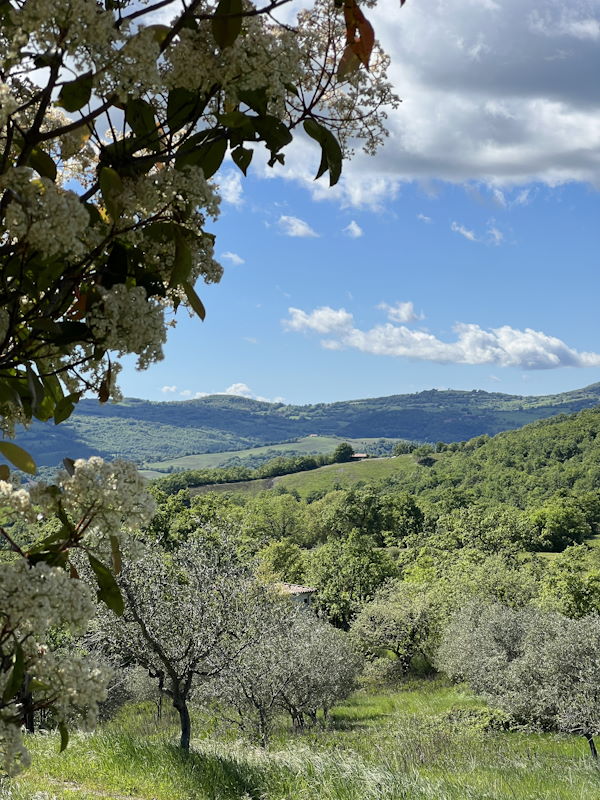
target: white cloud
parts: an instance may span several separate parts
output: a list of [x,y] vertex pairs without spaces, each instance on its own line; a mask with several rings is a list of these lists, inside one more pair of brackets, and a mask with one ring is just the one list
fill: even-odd
[[225,388],[224,394],[247,397],[250,398],[254,396],[248,385],[242,382],[238,382],[231,385],[226,389]]
[[566,367],[600,367],[600,354],[591,352],[578,352],[557,338],[529,328],[519,330],[507,325],[487,330],[474,323],[456,323],[453,329],[456,335],[454,341],[444,341],[426,331],[409,329],[405,325],[381,324],[365,331],[355,327],[353,315],[343,309],[336,310],[328,307],[321,307],[309,313],[293,308],[289,308],[290,318],[283,323],[288,330],[316,332],[331,337],[320,342],[327,349],[353,348],[366,353],[445,363],[482,365],[492,364],[502,367],[516,367],[527,370]]
[[249,399],[253,399],[261,402],[274,403],[281,403],[285,402],[283,397],[278,396],[272,399],[271,399],[255,394],[246,383],[241,382],[237,382],[228,387],[223,393],[224,394],[243,397]]
[[318,333],[324,334],[331,333],[335,331],[343,331],[351,327],[353,323],[353,315],[343,309],[335,310],[329,307],[321,307],[308,314],[300,309],[290,307],[288,311],[290,315],[290,319],[284,321],[284,327],[289,330],[296,331],[311,330]]
[[417,215],[417,219],[423,222],[428,224],[432,222],[432,218],[428,216],[421,213],[420,213],[418,214]]
[[504,235],[498,228],[492,225],[487,230],[489,240],[492,244],[496,245],[500,245],[504,239]]
[[364,233],[362,229],[354,219],[343,229],[343,232],[351,238],[360,238]]
[[453,221],[451,225],[451,231],[458,233],[470,241],[474,242],[478,241],[478,240],[474,232],[454,221]]
[[192,392],[188,389],[186,389],[179,392],[180,396],[187,397],[188,397],[192,396]]
[[385,311],[389,319],[394,322],[403,323],[408,323],[423,319],[424,315],[415,313],[413,302],[399,302],[392,306],[384,302],[379,304],[378,308]]
[[225,202],[239,207],[243,202],[243,190],[241,178],[241,174],[239,171],[229,170],[218,176],[218,190],[220,195]]
[[317,237],[320,235],[314,231],[306,221],[293,216],[282,215],[278,222],[280,229],[286,236],[295,237]]
[[231,251],[227,251],[222,253],[220,257],[229,261],[234,265],[238,266],[245,263],[245,260],[237,254]]
[[161,388],[162,393],[173,393],[177,391],[177,386],[175,385],[166,385]]
[[519,0],[455,0],[429,0],[408,3],[400,10],[397,3],[381,3],[365,12],[382,44],[391,57],[390,80],[404,102],[388,116],[390,135],[375,158],[360,153],[345,165],[340,183],[330,190],[326,180],[313,181],[320,155],[314,142],[296,141],[283,174],[303,183],[318,199],[333,199],[345,206],[385,206],[404,181],[444,180],[456,183],[481,182],[506,190],[539,181],[551,186],[570,181],[584,181],[600,186],[600,105],[598,101],[598,43],[600,39],[600,5],[597,0],[539,0],[529,4]]

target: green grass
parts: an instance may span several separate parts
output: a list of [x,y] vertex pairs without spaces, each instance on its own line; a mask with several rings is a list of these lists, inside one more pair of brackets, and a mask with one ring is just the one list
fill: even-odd
[[290,454],[331,454],[339,444],[346,441],[353,446],[355,452],[362,452],[370,445],[380,440],[376,438],[345,439],[333,436],[306,436],[295,441],[238,450],[230,450],[222,452],[191,455],[162,461],[148,462],[144,464],[141,472],[146,477],[156,477],[157,473],[161,474],[170,469],[182,470],[203,469],[219,467],[234,457],[244,460],[252,457],[270,455],[275,456]]
[[338,486],[349,487],[360,482],[374,482],[400,474],[410,474],[420,468],[411,455],[404,455],[392,458],[371,458],[363,461],[328,465],[317,469],[271,478],[220,484],[214,484],[190,489],[191,495],[209,492],[229,492],[251,494],[256,494],[279,485],[289,490],[296,490],[303,498],[314,491],[329,491]]
[[361,481],[370,482],[375,482],[401,473],[408,474],[420,469],[411,455],[405,455],[392,458],[384,458],[368,459],[363,461],[329,465],[318,469],[279,477],[275,479],[275,483],[284,486],[288,489],[298,491],[301,496],[305,496],[311,492],[321,490],[329,491],[337,485],[348,487]]
[[153,721],[149,707],[131,707],[93,735],[75,734],[67,751],[59,756],[57,736],[34,736],[31,746],[34,756],[33,767],[17,779],[0,787],[1,800],[126,800],[330,800],[592,800],[600,795],[600,773],[579,738],[519,733],[484,733],[464,724],[451,724],[446,717],[451,710],[481,707],[481,703],[471,695],[440,681],[419,681],[403,689],[379,694],[359,693],[333,711],[328,728],[292,735],[282,727],[266,752],[220,727],[208,718],[196,714],[192,752],[186,756],[174,746],[177,732],[172,715],[166,713],[160,726]]

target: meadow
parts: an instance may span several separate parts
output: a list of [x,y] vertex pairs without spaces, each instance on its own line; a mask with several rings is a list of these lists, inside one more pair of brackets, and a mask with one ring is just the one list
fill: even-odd
[[[330,454],[342,442],[348,441],[357,453],[363,451],[380,440],[376,438],[345,439],[333,436],[320,436],[314,435],[300,438],[294,441],[243,449],[183,456],[178,458],[149,462],[145,463],[140,471],[147,478],[159,477],[165,472],[172,470],[182,470],[205,469],[223,466],[233,458],[244,461],[256,458],[273,458],[279,456],[317,454]],[[392,443],[396,440],[384,440]]]
[[175,746],[178,726],[167,708],[158,723],[150,704],[129,706],[92,734],[74,734],[67,750],[59,756],[57,735],[37,735],[32,739],[33,767],[11,783],[0,786],[1,800],[249,800],[482,800],[588,800],[600,796],[600,771],[589,756],[586,743],[577,737],[483,730],[481,724],[483,704],[461,687],[450,687],[442,678],[413,680],[403,686],[375,692],[362,690],[334,709],[327,727],[299,734],[280,727],[267,751],[253,745],[208,715],[195,711],[192,748],[187,756]]

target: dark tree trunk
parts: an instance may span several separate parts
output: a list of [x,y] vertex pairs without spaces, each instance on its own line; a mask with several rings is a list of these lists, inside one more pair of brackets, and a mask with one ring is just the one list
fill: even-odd
[[181,731],[180,746],[184,751],[189,751],[191,730],[191,724],[189,712],[187,705],[186,700],[180,696],[176,696],[173,700],[173,705],[179,713]]
[[590,734],[584,734],[584,737],[587,741],[589,745],[592,757],[597,760],[598,754],[594,740],[593,736]]
[[18,698],[22,709],[22,723],[27,731],[30,733],[35,733],[35,717],[33,707],[33,698],[29,688],[31,680],[31,676],[27,673],[24,678],[22,686],[18,694]]

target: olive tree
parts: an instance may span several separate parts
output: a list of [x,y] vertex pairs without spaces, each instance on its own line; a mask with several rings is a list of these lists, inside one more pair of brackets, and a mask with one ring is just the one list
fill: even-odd
[[288,712],[295,728],[303,728],[307,719],[314,723],[320,708],[326,714],[334,703],[348,696],[354,687],[361,662],[347,635],[314,616],[309,610],[297,606],[285,598],[266,592],[260,596],[255,596],[250,612],[255,628],[253,644],[242,651],[207,689],[203,695],[217,704],[224,716],[255,737],[265,747],[268,743],[275,718],[283,712]]
[[498,604],[484,604],[473,602],[458,614],[447,630],[437,655],[438,665],[453,679],[467,680],[475,691],[481,694],[490,702],[508,712],[519,722],[539,730],[568,732],[582,735],[588,743],[593,757],[597,756],[594,736],[600,735],[600,619],[596,613],[576,620],[530,607],[514,609]]
[[156,680],[160,691],[169,697],[180,718],[181,735],[180,744],[183,749],[189,749],[191,731],[189,703],[192,692],[197,685],[218,675],[250,646],[256,637],[256,627],[247,610],[254,586],[243,568],[238,566],[228,545],[202,542],[197,539],[188,542],[168,556],[158,548],[147,549],[143,557],[124,564],[119,580],[125,599],[124,614],[119,618],[109,611],[100,610],[93,637],[116,665],[137,665],[146,669],[149,675]]
[[351,635],[366,656],[375,657],[385,650],[391,651],[395,656],[402,673],[407,673],[414,655],[431,656],[429,645],[430,630],[433,626],[433,617],[436,611],[432,595],[425,586],[404,581],[398,581],[381,590],[376,596],[374,600],[363,607],[351,626]]

